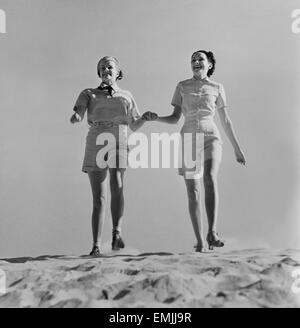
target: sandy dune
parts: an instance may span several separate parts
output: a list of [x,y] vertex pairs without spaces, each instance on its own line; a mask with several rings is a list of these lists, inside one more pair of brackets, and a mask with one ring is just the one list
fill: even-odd
[[165,253],[126,254],[126,250],[120,253],[99,258],[91,258],[84,256],[42,256],[35,258],[16,258],[0,260],[0,268],[6,273],[6,294],[0,294],[0,307],[300,307],[300,295],[292,291],[292,285],[297,286],[295,279],[292,275],[293,271],[300,269],[300,251],[295,250],[275,251],[264,249],[253,249],[237,251],[221,251],[202,254],[194,253],[177,254]]

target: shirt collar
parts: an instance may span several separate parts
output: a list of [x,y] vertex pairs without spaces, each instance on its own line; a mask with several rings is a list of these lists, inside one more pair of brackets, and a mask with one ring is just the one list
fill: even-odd
[[192,80],[196,81],[205,82],[209,82],[210,80],[207,76],[203,79],[196,79],[193,75]]
[[[118,91],[119,91],[120,88],[119,87],[117,84],[113,84],[112,86],[111,84],[112,90],[113,88],[114,93]],[[103,82],[102,82],[99,87],[100,88],[107,86],[109,85],[107,84]]]

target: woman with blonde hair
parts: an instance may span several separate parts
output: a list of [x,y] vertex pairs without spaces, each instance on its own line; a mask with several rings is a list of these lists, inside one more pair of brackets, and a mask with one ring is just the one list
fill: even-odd
[[[111,56],[105,56],[99,62],[97,66],[97,73],[101,80],[100,86],[96,88],[89,88],[82,91],[79,96],[74,107],[74,113],[71,118],[71,123],[76,123],[82,121],[87,111],[87,121],[90,126],[86,141],[85,154],[82,169],[82,171],[88,174],[92,191],[93,201],[92,223],[93,245],[90,255],[95,256],[100,256],[101,231],[103,227],[107,195],[107,176],[109,171],[110,179],[111,203],[111,211],[113,228],[112,235],[112,250],[118,250],[125,247],[121,234],[121,230],[124,208],[124,199],[123,188],[124,174],[126,169],[128,152],[127,141],[127,134],[128,126],[134,131],[140,128],[151,115],[141,116],[135,101],[131,93],[122,89],[117,85],[117,81],[122,79],[123,75],[118,59]],[[103,136],[116,141],[104,145],[99,141]]]

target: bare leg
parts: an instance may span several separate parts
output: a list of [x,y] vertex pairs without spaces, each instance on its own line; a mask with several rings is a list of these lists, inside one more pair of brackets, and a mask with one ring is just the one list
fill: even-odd
[[93,244],[95,246],[100,246],[101,240],[101,235],[103,227],[105,216],[106,201],[107,193],[107,169],[102,171],[97,171],[88,173],[92,190],[93,200],[92,224]]
[[205,154],[204,169],[203,180],[204,184],[205,196],[205,204],[208,222],[208,228],[209,232],[216,231],[218,211],[219,199],[218,190],[217,177],[221,159],[220,156],[220,147],[218,150],[218,146],[210,148]]
[[110,175],[111,202],[111,213],[112,217],[113,229],[114,230],[121,232],[121,228],[122,224],[124,209],[124,202],[123,185],[123,181],[125,169],[113,168],[109,169]]
[[201,219],[200,202],[200,180],[189,179],[185,179],[186,189],[187,187],[188,200],[190,217],[191,219],[194,231],[197,241],[197,248],[202,250],[203,246],[202,225]]

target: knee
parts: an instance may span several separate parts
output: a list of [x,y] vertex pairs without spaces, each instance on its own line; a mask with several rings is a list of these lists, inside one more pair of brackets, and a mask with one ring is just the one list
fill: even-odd
[[199,203],[200,201],[200,191],[198,189],[190,188],[188,190],[188,198],[190,202],[195,203]]
[[101,196],[97,196],[93,197],[93,207],[97,209],[99,209],[105,206],[106,202],[106,197],[103,195],[99,195]]
[[111,188],[111,193],[112,197],[122,195],[123,191],[123,190],[122,186],[115,184],[117,185],[113,184],[112,183],[110,190]]
[[122,179],[114,178],[111,180],[110,187],[112,195],[115,195],[121,193],[123,190],[123,183]]

